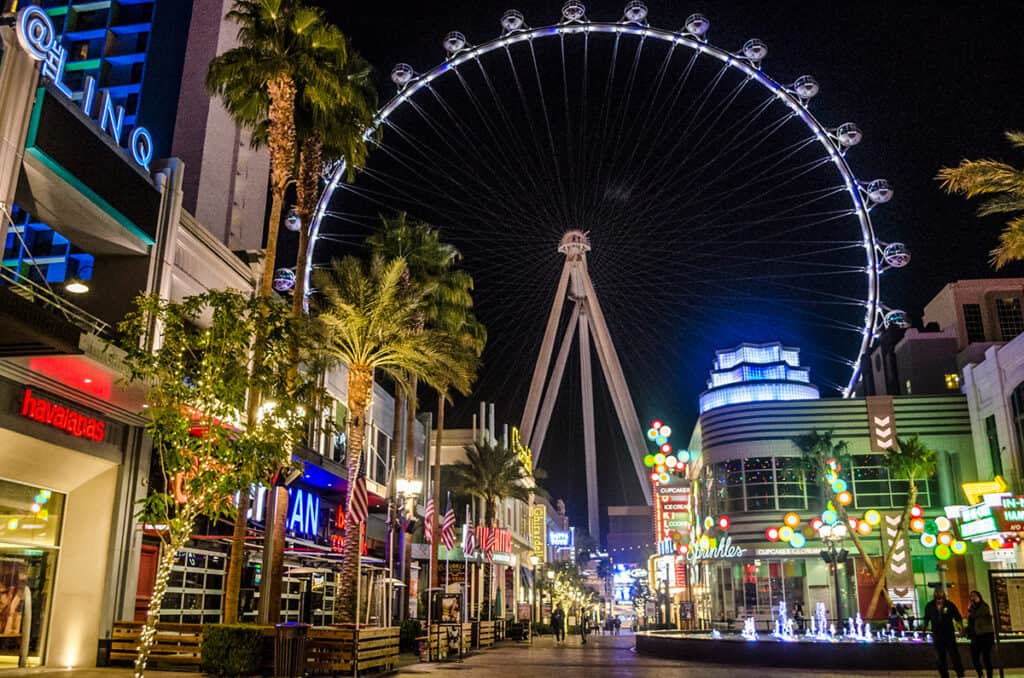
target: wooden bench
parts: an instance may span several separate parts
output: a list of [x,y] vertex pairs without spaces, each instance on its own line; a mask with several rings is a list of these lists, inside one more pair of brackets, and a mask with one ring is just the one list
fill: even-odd
[[479,640],[479,647],[488,647],[494,644],[495,640],[495,628],[496,622],[492,620],[492,621],[480,621]]
[[[199,668],[201,662],[202,624],[157,623],[156,633],[149,659],[149,665],[169,664]],[[130,621],[120,621],[114,623],[111,641],[110,661],[115,662],[134,662],[141,639],[142,622]]]

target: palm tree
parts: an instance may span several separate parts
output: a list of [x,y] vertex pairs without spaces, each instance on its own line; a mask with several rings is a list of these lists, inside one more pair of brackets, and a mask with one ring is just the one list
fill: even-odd
[[[439,388],[442,384],[468,390],[473,374],[459,359],[460,347],[448,334],[429,328],[418,331],[412,329],[414,316],[420,313],[431,290],[425,287],[401,285],[401,281],[407,274],[407,263],[400,258],[389,261],[375,256],[367,263],[353,256],[332,262],[331,267],[314,273],[315,289],[316,322],[324,338],[327,351],[347,365],[348,421],[348,465],[349,487],[353,486],[358,474],[364,443],[366,416],[371,404],[374,374],[377,369],[394,378],[412,373],[432,387]],[[359,539],[346,539],[341,573],[339,610],[342,623],[355,619],[355,582],[358,575]]]
[[905,479],[908,483],[906,500],[902,514],[902,518],[896,535],[890,538],[890,544],[881,567],[881,577],[876,578],[875,588],[867,612],[868,619],[872,617],[885,584],[885,578],[898,544],[906,534],[912,508],[917,503],[918,489],[915,481],[930,477],[935,474],[937,467],[937,452],[924,444],[916,434],[906,439],[897,439],[897,447],[886,454],[886,466],[890,479]]
[[[335,61],[345,44],[338,31],[326,23],[320,10],[308,7],[298,0],[237,0],[226,18],[238,24],[239,46],[213,59],[207,73],[207,89],[219,97],[237,125],[253,132],[253,143],[267,145],[271,163],[271,210],[259,296],[271,296],[279,227],[286,190],[294,174],[296,150],[296,99],[300,86],[303,93],[301,101],[309,103],[312,93],[319,93],[324,100],[340,91],[340,83],[334,87],[323,64]],[[236,517],[225,593],[224,618],[226,623],[236,622],[246,530],[245,516],[250,499],[244,492],[237,508],[240,519]],[[263,396],[255,391],[249,395],[248,418],[254,420]],[[275,511],[276,533],[283,533],[283,511]],[[256,341],[256,352],[262,351],[263,342]],[[278,605],[277,596],[269,596],[273,605]]]
[[[1009,164],[991,159],[971,160],[964,159],[956,168],[941,168],[937,178],[948,193],[960,194],[969,199],[979,196],[991,196],[977,208],[979,217],[1000,214],[1012,214],[999,237],[999,245],[991,251],[991,262],[996,270],[1013,261],[1024,259],[1024,171]],[[1024,149],[1024,131],[1006,131],[1005,136],[1013,148]]]

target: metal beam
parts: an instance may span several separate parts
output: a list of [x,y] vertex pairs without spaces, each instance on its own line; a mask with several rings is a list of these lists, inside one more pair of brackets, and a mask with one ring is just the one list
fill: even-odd
[[[541,346],[532,376],[530,388],[520,427],[520,436],[526,446],[532,449],[533,441],[533,431],[538,408],[545,387],[545,383],[556,334],[561,316],[569,279],[571,262],[566,260],[558,283]],[[536,454],[532,463],[536,464]]]
[[574,306],[555,362],[555,366],[543,400],[530,447],[533,454],[533,463],[535,469],[540,458],[546,434],[557,399],[567,360],[578,323],[581,305],[577,302]]
[[600,540],[600,512],[598,498],[598,471],[596,457],[596,443],[594,413],[594,400],[588,316],[585,308],[579,317],[579,338],[581,377],[582,413],[584,436],[584,448],[587,503],[588,527],[590,537]]

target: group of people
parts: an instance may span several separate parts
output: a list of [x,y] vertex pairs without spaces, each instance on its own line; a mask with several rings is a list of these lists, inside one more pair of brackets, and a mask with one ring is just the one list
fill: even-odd
[[969,638],[972,663],[979,677],[993,678],[992,650],[995,640],[994,627],[991,609],[978,591],[972,589],[966,621],[954,603],[948,600],[944,589],[936,587],[932,600],[926,606],[924,612],[924,630],[931,630],[938,661],[938,670],[942,678],[948,678],[950,660],[957,677],[962,678],[965,674],[956,643],[957,631],[961,632]]
[[[551,613],[551,624],[556,642],[564,642],[565,638],[565,613],[560,602]],[[578,626],[580,632],[582,645],[587,643],[586,637],[591,628],[599,631],[601,627],[584,616],[582,617]],[[620,631],[622,622],[618,616],[614,616],[606,621],[605,630],[614,635],[618,635]]]

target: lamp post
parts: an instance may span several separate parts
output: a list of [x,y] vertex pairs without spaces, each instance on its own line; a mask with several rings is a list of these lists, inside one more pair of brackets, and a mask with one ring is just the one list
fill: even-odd
[[[553,611],[555,606],[554,595],[554,585],[555,573],[553,569],[547,569],[546,575],[549,585],[549,601]],[[543,612],[541,609],[541,614]]]
[[401,579],[405,586],[404,599],[400,607],[400,613],[403,620],[408,618],[409,604],[409,598],[411,594],[411,549],[407,548],[408,541],[406,528],[409,522],[409,516],[413,515],[415,507],[415,500],[422,490],[422,480],[416,479],[396,478],[396,497],[397,505],[403,509],[399,513],[401,517],[400,543],[401,563]]
[[531,621],[536,624],[537,620],[537,612],[539,608],[538,603],[538,590],[539,588],[537,580],[537,566],[539,563],[539,557],[535,554],[530,555],[530,561],[532,568],[532,608]]
[[840,523],[831,525],[823,524],[819,529],[819,536],[827,546],[827,550],[821,551],[820,555],[823,561],[832,565],[835,591],[836,619],[840,624],[843,617],[840,584],[838,569],[838,565],[847,561],[848,553],[845,549],[839,548],[848,531],[847,525]]

